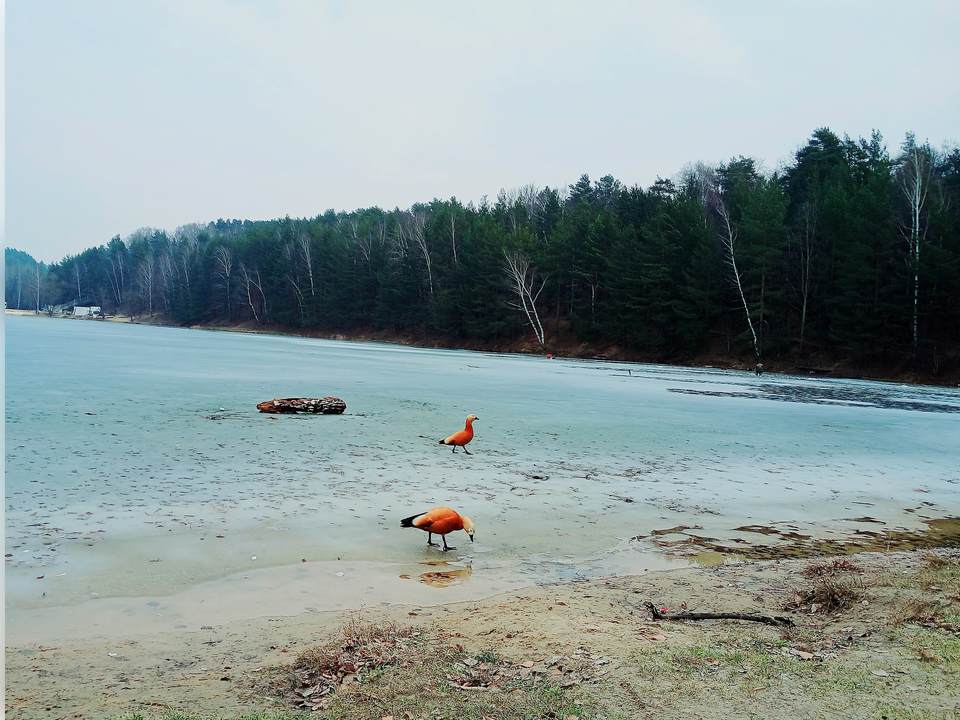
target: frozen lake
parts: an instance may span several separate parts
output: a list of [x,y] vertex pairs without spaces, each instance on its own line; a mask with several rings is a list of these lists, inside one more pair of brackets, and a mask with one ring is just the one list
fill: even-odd
[[[288,613],[389,602],[433,603],[475,597],[524,584],[661,569],[705,548],[796,542],[798,537],[846,544],[949,528],[960,510],[960,390],[661,366],[578,361],[7,315],[5,319],[5,530],[7,629],[15,635],[57,616],[69,632],[96,617],[114,627],[120,618],[162,630],[252,613]],[[442,504],[467,513],[477,525],[476,544],[460,532],[447,538],[458,550],[446,554],[425,546],[425,533],[398,527],[401,517]],[[256,403],[278,397],[323,397],[329,394],[347,401],[344,416],[258,414]],[[469,457],[436,444],[462,426],[468,413],[479,416]],[[443,589],[416,582],[422,574],[456,572],[440,578]]]

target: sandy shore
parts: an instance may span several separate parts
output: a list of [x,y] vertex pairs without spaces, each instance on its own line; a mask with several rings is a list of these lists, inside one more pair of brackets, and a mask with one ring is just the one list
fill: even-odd
[[[916,717],[957,717],[960,699],[956,657],[918,650],[918,633],[933,632],[935,637],[957,637],[944,630],[922,630],[898,621],[905,598],[924,593],[946,608],[960,599],[936,594],[956,592],[956,587],[905,588],[898,578],[909,578],[925,568],[923,551],[892,553],[866,553],[849,558],[862,572],[850,577],[860,594],[851,609],[831,615],[804,607],[790,614],[797,626],[790,631],[742,621],[653,622],[643,605],[648,601],[671,610],[745,612],[777,615],[813,581],[801,574],[813,560],[766,561],[525,588],[478,601],[433,605],[388,604],[357,610],[260,617],[160,633],[105,631],[85,637],[64,636],[42,644],[22,643],[6,646],[6,705],[8,718],[107,718],[141,712],[146,718],[163,717],[171,710],[211,717],[227,717],[283,709],[266,693],[261,678],[311,645],[326,643],[348,619],[438,629],[457,637],[469,653],[494,648],[503,658],[540,667],[550,657],[573,655],[595,659],[595,676],[568,690],[608,717],[708,718],[757,716],[766,718],[877,717],[893,708],[912,708]],[[733,638],[760,649],[760,655],[723,675],[724,660],[709,658],[703,675],[684,673],[676,658],[686,649],[695,654]],[[758,680],[764,662],[774,669]],[[647,670],[658,663],[664,667],[652,675]]]

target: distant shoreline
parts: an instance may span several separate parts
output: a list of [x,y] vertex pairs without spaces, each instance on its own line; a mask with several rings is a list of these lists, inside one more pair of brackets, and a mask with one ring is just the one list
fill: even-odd
[[[200,330],[361,342],[372,342],[430,349],[446,349],[528,355],[548,355],[558,358],[665,365],[751,372],[755,371],[753,361],[737,357],[708,355],[677,360],[649,357],[617,347],[603,347],[577,341],[544,352],[530,336],[511,341],[486,342],[472,338],[460,343],[451,342],[450,338],[422,333],[401,333],[384,330],[331,331],[311,330],[274,324],[260,325],[249,322],[234,324],[201,324],[186,326],[164,320],[158,316],[131,316],[121,315],[90,318],[56,315],[52,316],[34,311],[6,308],[4,314],[60,319],[113,322],[187,328]],[[849,361],[828,361],[824,359],[801,365],[795,357],[764,359],[764,372],[795,376],[861,380],[954,388],[960,386],[960,374],[934,376],[907,368],[857,368]]]
[[48,315],[42,312],[39,313],[33,310],[26,310],[5,308],[5,315],[15,315],[54,319],[84,320],[97,321],[103,321],[123,323],[131,323],[135,322],[133,318],[129,316],[105,316],[101,318],[82,317],[78,317],[66,315]]

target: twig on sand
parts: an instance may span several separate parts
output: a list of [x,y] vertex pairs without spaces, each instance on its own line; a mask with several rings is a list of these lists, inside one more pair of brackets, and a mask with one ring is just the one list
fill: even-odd
[[789,618],[781,616],[770,616],[732,612],[718,613],[701,613],[681,612],[673,613],[663,612],[650,601],[643,606],[650,611],[654,620],[700,620],[731,619],[758,622],[775,626],[793,626],[793,622]]

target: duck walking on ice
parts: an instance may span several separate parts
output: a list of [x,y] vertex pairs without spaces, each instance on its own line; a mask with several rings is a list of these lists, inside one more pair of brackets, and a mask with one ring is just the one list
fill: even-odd
[[474,432],[472,426],[473,422],[478,419],[473,413],[467,416],[465,423],[465,428],[453,434],[445,439],[440,440],[438,444],[448,445],[453,447],[454,454],[458,446],[463,448],[465,454],[470,454],[466,449],[466,445],[474,438]]
[[414,527],[428,532],[428,545],[433,546],[438,545],[432,542],[432,534],[439,534],[443,540],[443,551],[457,549],[447,545],[445,537],[447,533],[459,530],[465,530],[473,543],[475,530],[473,522],[468,518],[447,507],[436,507],[426,512],[416,514],[401,520],[400,524],[401,528]]

